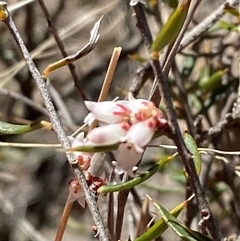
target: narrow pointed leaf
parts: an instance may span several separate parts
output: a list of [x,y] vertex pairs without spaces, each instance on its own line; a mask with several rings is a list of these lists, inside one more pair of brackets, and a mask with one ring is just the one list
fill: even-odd
[[183,136],[184,141],[186,146],[190,153],[194,156],[193,158],[197,174],[199,175],[201,171],[201,167],[202,163],[201,156],[198,150],[198,148],[194,139],[186,130]]
[[108,152],[118,149],[119,143],[111,145],[102,145],[88,146],[86,145],[80,146],[73,148],[68,149],[67,151],[73,151],[90,152]]
[[[162,217],[161,219],[156,222],[156,223],[140,236],[133,240],[136,241],[150,241],[155,239],[161,235],[168,227],[168,226],[164,221]],[[170,209],[170,214],[174,216],[175,217],[177,217],[186,206],[192,199],[194,196],[194,195],[192,196],[183,202],[179,204],[174,208],[171,211]]]
[[200,90],[200,83],[201,83],[208,80],[210,76],[210,68],[207,64],[207,66],[203,67],[200,72],[199,78],[197,80],[187,91],[189,93],[196,93],[196,91]]
[[34,131],[38,129],[44,128],[51,129],[52,129],[51,123],[50,123],[46,121],[42,121],[34,122],[30,124],[26,125],[21,125],[11,124],[6,122],[0,121],[0,133],[5,134],[21,134]]
[[222,76],[227,72],[227,69],[223,69],[225,70],[220,70],[216,72],[212,75],[206,80],[204,81],[200,81],[199,83],[199,87],[203,90],[212,91],[216,89],[221,83]]
[[184,0],[182,4],[176,8],[169,18],[166,23],[163,27],[158,34],[156,38],[153,42],[151,47],[153,52],[159,52],[167,45],[171,43],[175,40],[179,33],[183,25],[187,15],[188,10],[191,0]]
[[188,241],[213,241],[212,239],[198,232],[192,230],[179,222],[179,220],[170,213],[159,204],[153,201],[154,206],[158,209],[167,225],[183,240]]
[[124,183],[113,185],[106,185],[102,186],[98,189],[98,193],[104,193],[115,192],[120,191],[127,190],[145,181],[151,177],[157,172],[161,170],[164,166],[166,164],[176,155],[171,155],[173,156],[169,156],[162,159],[152,167],[150,168],[144,173]]

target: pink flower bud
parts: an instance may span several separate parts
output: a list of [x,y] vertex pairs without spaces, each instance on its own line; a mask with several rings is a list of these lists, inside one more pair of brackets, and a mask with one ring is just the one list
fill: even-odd
[[81,153],[80,156],[79,154],[77,159],[82,171],[87,171],[90,166],[91,162],[91,156],[89,155],[84,154],[86,155],[83,154],[85,153]]
[[80,205],[84,208],[85,206],[85,195],[77,179],[75,178],[73,178],[73,179],[69,181],[69,193],[68,202],[74,202],[76,200],[78,201]]

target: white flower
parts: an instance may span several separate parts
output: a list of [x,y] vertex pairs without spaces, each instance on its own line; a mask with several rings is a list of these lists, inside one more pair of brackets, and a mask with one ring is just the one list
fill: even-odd
[[[116,101],[117,102],[109,101],[97,102],[89,101],[85,101],[85,104],[90,113],[85,117],[84,122],[90,125],[95,119],[102,122],[106,123],[107,125],[96,128],[90,131],[85,140],[82,134],[77,136],[75,140],[70,140],[72,147],[82,145],[112,145],[120,142],[119,149],[119,153],[116,162],[113,162],[115,167],[115,172],[120,174],[126,171],[129,176],[134,176],[134,172],[138,169],[137,165],[140,160],[147,145],[153,137],[156,130],[168,127],[168,123],[164,116],[163,112],[158,108],[157,108],[153,102],[143,99],[135,99],[130,92],[128,95],[128,100]],[[81,161],[85,159],[81,156],[78,158],[84,166],[88,165],[88,161]]]
[[145,106],[149,104],[147,103],[151,103],[151,102],[144,99],[135,99],[133,96],[131,92],[129,92],[128,95],[128,100],[129,100],[127,104],[127,106],[131,111],[132,112],[131,115],[132,116],[140,111],[142,108],[146,108]]
[[145,150],[143,149],[151,140],[155,132],[156,122],[157,121],[153,118],[150,118],[142,122],[139,122],[131,126],[126,136],[121,139],[121,142],[126,142],[133,145],[136,151],[136,152],[141,153]]
[[162,116],[163,118],[163,114],[161,110],[155,106],[155,104],[151,101],[150,101],[143,99],[136,99],[131,95],[133,94],[129,93],[128,96],[129,101],[127,105],[127,106],[131,111],[129,118],[129,122],[132,124],[136,124],[135,123],[144,121],[150,118],[155,117],[156,119],[161,118],[161,121],[163,121]]
[[96,119],[103,122],[111,124],[119,122],[123,120],[124,116],[125,116],[129,113],[129,109],[126,107],[127,101],[115,101],[117,102],[110,101],[96,102],[90,101],[86,101],[84,102],[87,108],[90,112],[84,119],[84,123],[88,123],[90,125]]
[[74,202],[76,199],[80,205],[84,208],[85,206],[85,196],[84,192],[81,187],[77,179],[75,178],[69,181],[69,191],[68,202]]
[[84,144],[84,132],[80,132],[75,138],[71,136],[68,136],[68,139],[70,143],[72,148],[74,148],[80,146]]
[[139,168],[136,166],[141,159],[141,158],[143,154],[141,153],[136,152],[134,148],[131,147],[133,146],[129,146],[129,143],[121,143],[118,149],[119,153],[117,157],[117,161],[115,162],[114,160],[112,163],[115,167],[115,173],[119,174],[119,175],[125,172],[126,171],[129,176],[132,177],[134,176],[134,172]]
[[118,143],[126,134],[129,128],[129,125],[126,123],[119,123],[115,124],[110,124],[92,129],[88,134],[87,137],[87,142],[91,144],[92,145],[96,144],[101,145],[109,145]]

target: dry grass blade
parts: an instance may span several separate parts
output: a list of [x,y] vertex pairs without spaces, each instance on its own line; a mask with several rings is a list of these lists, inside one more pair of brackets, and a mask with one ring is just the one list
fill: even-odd
[[58,61],[48,65],[44,71],[43,73],[43,77],[46,81],[47,80],[49,73],[53,71],[76,61],[77,60],[83,57],[92,51],[96,45],[98,40],[100,36],[99,31],[101,21],[103,17],[103,15],[95,24],[92,30],[91,29],[90,38],[88,44],[84,46],[81,50],[76,53]]
[[[107,4],[98,5],[98,6],[90,11],[86,10],[86,14],[83,15],[73,21],[68,25],[64,27],[59,30],[59,37],[60,37],[62,41],[67,39],[69,38],[83,29],[87,24],[91,23],[93,19],[95,19],[97,15],[111,11],[118,3],[120,1],[112,1]],[[21,60],[9,68],[1,72],[2,86],[5,86],[9,81],[13,80],[14,76],[21,70],[26,66],[26,62],[23,60]],[[48,39],[43,42],[35,49],[31,52],[31,55],[33,59],[35,59],[39,57],[44,51],[54,46],[55,44],[55,40],[53,37],[49,37]]]

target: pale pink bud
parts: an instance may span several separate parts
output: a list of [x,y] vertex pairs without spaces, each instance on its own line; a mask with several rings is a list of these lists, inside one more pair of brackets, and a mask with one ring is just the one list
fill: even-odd
[[69,193],[68,202],[74,202],[76,199],[80,205],[84,208],[85,206],[85,196],[84,192],[81,187],[77,179],[75,178],[69,181]]
[[151,140],[155,132],[156,122],[157,121],[153,118],[150,118],[142,122],[139,122],[131,126],[125,137],[121,139],[121,142],[126,142],[133,145],[136,151],[136,152],[141,153],[145,150],[143,149]]
[[77,159],[82,171],[87,171],[90,166],[91,162],[91,156],[87,154],[87,155],[83,153],[79,154],[81,155],[78,155]]
[[141,159],[141,158],[143,154],[141,153],[136,152],[132,145],[129,146],[129,143],[121,143],[118,149],[119,153],[117,157],[117,161],[116,162],[114,161],[112,162],[115,167],[115,173],[120,174],[124,173],[122,172],[127,172],[127,174],[131,177],[135,176],[134,175],[134,172],[139,168],[136,166]]
[[118,143],[126,134],[128,129],[129,129],[129,125],[128,124],[123,122],[124,123],[111,124],[95,128],[90,131],[87,136],[87,141],[93,144],[104,145],[109,145]]
[[85,101],[85,104],[87,108],[90,112],[84,119],[84,123],[88,123],[89,125],[96,119],[103,122],[111,124],[116,123],[122,121],[122,120],[129,112],[128,108],[124,105],[128,102],[126,101],[115,101],[117,102],[109,101],[97,102],[89,101]]

